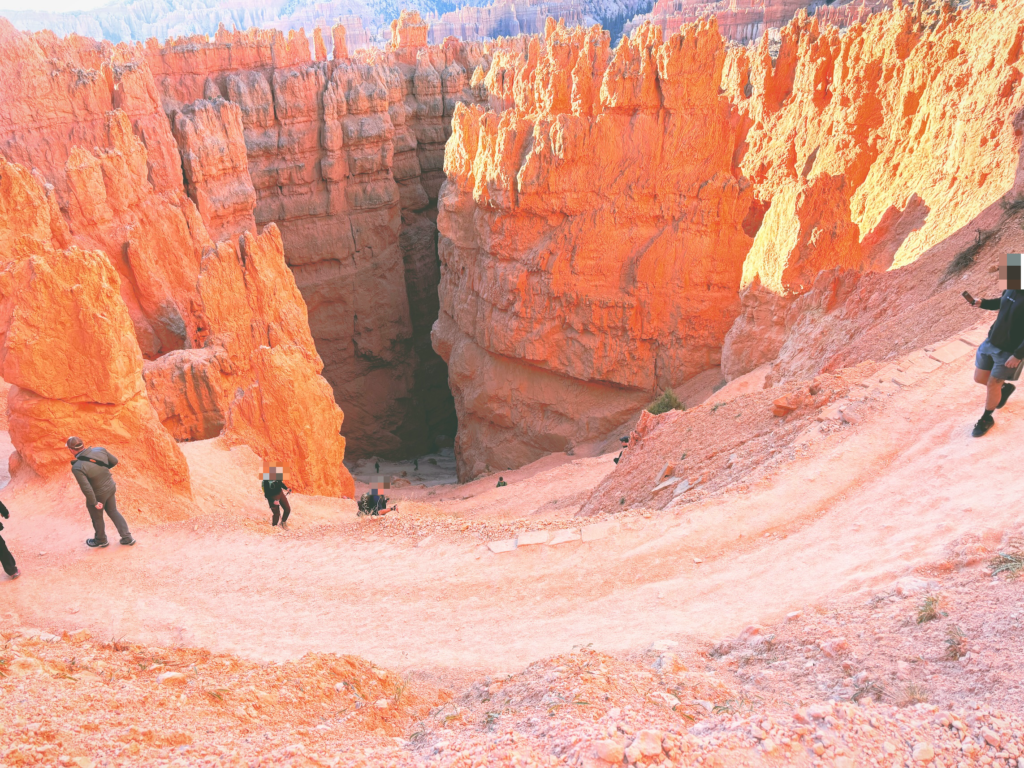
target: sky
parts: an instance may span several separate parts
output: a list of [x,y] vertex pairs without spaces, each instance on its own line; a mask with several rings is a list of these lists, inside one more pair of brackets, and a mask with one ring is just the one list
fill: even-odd
[[99,7],[110,2],[110,0],[0,0],[0,13],[5,10],[27,10],[60,12],[69,11],[86,10]]

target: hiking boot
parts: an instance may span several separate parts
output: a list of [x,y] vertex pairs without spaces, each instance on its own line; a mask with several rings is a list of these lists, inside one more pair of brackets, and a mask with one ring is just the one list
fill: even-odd
[[99,542],[94,538],[91,539],[87,539],[86,542],[87,546],[91,548],[104,548],[110,545],[108,541]]
[[1001,394],[1001,398],[996,408],[998,409],[1003,407],[1016,388],[1014,384],[1006,382],[1002,385]]
[[289,530],[289,526],[288,526],[287,522],[283,521],[280,524],[281,529],[285,530]]
[[120,544],[126,546],[135,546],[136,541],[133,537],[124,538],[120,539]]
[[14,573],[8,577],[12,580],[19,578],[21,574],[19,569],[16,569]]
[[984,436],[987,432],[994,424],[994,419],[990,416],[984,416],[978,420],[973,430],[972,435],[975,437],[979,437]]

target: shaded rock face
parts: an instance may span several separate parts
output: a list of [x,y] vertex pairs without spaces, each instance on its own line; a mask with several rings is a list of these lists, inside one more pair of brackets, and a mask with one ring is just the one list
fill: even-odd
[[[20,65],[4,82],[0,108],[0,152],[22,163],[6,163],[0,186],[4,186],[6,282],[4,293],[10,327],[5,380],[14,385],[9,401],[12,438],[26,464],[45,476],[67,459],[61,444],[72,433],[90,442],[129,446],[140,472],[158,467],[188,492],[188,477],[174,440],[210,437],[224,429],[228,439],[244,441],[268,461],[287,465],[305,492],[351,496],[353,482],[341,463],[345,442],[339,433],[343,416],[333,400],[309,331],[305,305],[284,260],[280,233],[271,225],[257,238],[251,207],[255,197],[249,180],[237,105],[210,99],[175,113],[175,139],[141,48],[18,33],[0,19],[0,51]],[[212,279],[213,262],[233,263],[234,272],[223,266]],[[215,245],[209,230],[232,239]],[[58,347],[70,343],[75,355]]]
[[[755,205],[764,214],[744,269],[743,311],[725,341],[722,370],[730,379],[775,360],[775,380],[813,375],[831,356],[793,336],[806,333],[803,312],[839,307],[832,284],[851,295],[862,272],[903,268],[971,223],[1014,185],[1023,138],[1024,89],[1020,88],[1024,6],[1008,3],[955,13],[922,3],[874,14],[844,34],[801,14],[783,29],[777,60],[773,62],[766,40],[752,53],[746,49],[729,52],[724,87],[751,124],[741,165],[753,185]],[[821,296],[805,302],[796,299],[813,291]]]
[[441,193],[438,222],[442,263],[441,312],[433,332],[434,346],[448,362],[459,419],[457,450],[461,478],[520,464],[578,442],[603,436],[656,396],[659,389],[674,386],[718,363],[722,340],[740,309],[736,289],[751,240],[743,229],[751,194],[733,161],[743,128],[738,114],[719,90],[726,47],[712,20],[664,43],[659,30],[649,26],[611,52],[607,32],[549,25],[545,41],[531,40],[528,56],[515,52],[494,61],[486,77],[495,111],[458,106],[445,160],[448,179]]
[[[170,114],[184,162],[186,188],[211,232],[236,235],[274,221],[280,229],[286,258],[308,308],[310,328],[336,400],[346,406],[346,431],[355,454],[398,455],[430,451],[439,436],[454,437],[456,426],[446,367],[431,347],[428,332],[437,315],[436,197],[442,181],[444,147],[455,102],[484,100],[484,86],[470,86],[470,72],[488,63],[483,46],[448,42],[442,47],[426,47],[426,27],[417,14],[404,13],[394,24],[391,52],[348,57],[343,27],[333,30],[333,58],[328,61],[321,37],[314,61],[304,34],[267,32],[219,33],[214,41],[192,39],[148,44],[146,53],[164,109]],[[250,220],[242,214],[254,191]]]

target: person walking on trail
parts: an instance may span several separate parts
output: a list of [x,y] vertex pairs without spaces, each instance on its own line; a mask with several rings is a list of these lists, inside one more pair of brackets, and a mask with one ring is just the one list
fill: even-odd
[[965,291],[963,295],[972,306],[998,312],[986,339],[979,347],[976,354],[974,381],[986,386],[986,401],[983,415],[976,423],[972,433],[974,437],[982,437],[994,424],[993,411],[1003,407],[1015,390],[1015,385],[1009,382],[1017,379],[1021,372],[1020,363],[1024,356],[1024,293],[1021,289],[1021,254],[1008,254],[999,269],[1002,294],[999,299],[976,299]]
[[[12,580],[17,578],[21,575],[14,558],[11,554],[2,536],[0,536],[0,566],[2,566],[4,571]],[[9,512],[4,504],[0,501],[0,516],[4,519],[9,519]],[[4,526],[0,523],[0,532]]]
[[262,484],[262,490],[272,512],[272,526],[277,526],[279,522],[282,529],[288,530],[287,521],[291,511],[290,504],[287,496],[290,492],[290,488],[284,483],[284,467],[270,467],[268,471],[264,472]]
[[499,477],[499,481],[497,483],[496,487],[504,487],[508,485],[509,484],[505,481],[504,481],[503,477]]
[[87,500],[87,504],[94,529],[94,538],[87,539],[86,544],[92,548],[108,547],[103,516],[105,512],[118,530],[121,545],[131,546],[136,543],[123,516],[118,512],[116,504],[116,486],[110,471],[118,463],[118,459],[102,447],[86,447],[80,438],[72,436],[67,439],[66,446],[75,457],[71,464],[72,472]]

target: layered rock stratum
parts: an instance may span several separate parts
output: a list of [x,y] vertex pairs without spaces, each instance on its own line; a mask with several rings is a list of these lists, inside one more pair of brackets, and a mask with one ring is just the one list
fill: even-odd
[[718,91],[726,47],[713,22],[692,28],[686,37],[663,43],[660,31],[650,26],[612,52],[607,32],[567,28],[550,23],[544,41],[533,40],[526,55],[517,52],[496,60],[487,78],[495,111],[459,106],[445,160],[449,178],[438,207],[442,265],[441,313],[434,329],[434,344],[448,362],[459,415],[458,447],[465,471],[474,476],[489,467],[504,468],[606,433],[649,400],[651,391],[676,385],[718,362],[720,342],[739,310],[735,288],[751,238],[742,229],[751,194],[733,161],[743,129],[738,113]]

